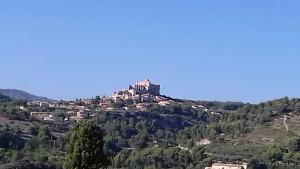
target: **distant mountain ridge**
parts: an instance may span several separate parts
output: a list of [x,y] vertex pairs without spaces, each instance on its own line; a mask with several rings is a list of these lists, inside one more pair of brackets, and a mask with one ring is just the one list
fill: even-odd
[[13,89],[0,89],[0,94],[7,96],[14,100],[18,100],[35,101],[45,101],[47,102],[54,101],[56,100],[50,99],[46,97],[37,96],[21,90]]

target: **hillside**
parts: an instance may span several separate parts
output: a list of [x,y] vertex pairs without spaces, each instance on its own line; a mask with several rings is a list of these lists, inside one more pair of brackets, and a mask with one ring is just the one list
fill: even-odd
[[[0,122],[2,126],[1,131],[5,132],[2,137],[13,136],[7,140],[14,141],[14,144],[3,144],[1,148],[5,149],[0,156],[0,167],[8,168],[6,165],[17,165],[23,159],[32,158],[30,162],[48,163],[51,167],[54,158],[57,167],[61,169],[65,153],[67,135],[77,122],[71,119],[77,115],[74,105],[91,109],[93,114],[84,118],[94,120],[101,127],[104,133],[104,153],[114,159],[114,163],[108,168],[157,168],[156,165],[162,168],[178,168],[201,169],[216,161],[227,161],[231,162],[240,161],[248,162],[257,166],[263,165],[273,169],[281,169],[286,166],[290,169],[295,169],[300,162],[300,158],[297,158],[300,153],[299,121],[300,117],[300,99],[290,99],[286,97],[257,104],[247,104],[236,102],[216,102],[184,100],[169,101],[168,105],[160,105],[156,102],[136,103],[125,100],[110,100],[111,109],[99,109],[100,102],[105,101],[94,99],[90,102],[82,100],[63,102],[63,109],[60,105],[51,108],[34,105],[28,105],[24,102],[6,102],[0,103]],[[46,120],[30,114],[30,112],[48,111],[53,120]],[[146,104],[149,108],[137,110],[136,105]],[[15,150],[25,152],[14,159]],[[74,111],[70,118],[64,118],[70,111]],[[16,110],[23,106],[22,111]],[[41,153],[44,159],[39,158]],[[143,162],[148,159],[147,163]]]
[[270,122],[264,125],[258,125],[249,133],[237,140],[236,141],[240,143],[266,144],[281,143],[285,141],[285,139],[291,137],[295,136],[300,135],[299,128],[300,130],[300,114],[296,113],[291,114],[289,115],[285,115],[286,119],[286,123],[284,119],[285,119],[283,115],[279,116],[275,118]]
[[13,89],[0,89],[0,94],[7,96],[14,100],[18,100],[35,101],[55,101],[46,97],[37,96],[24,91]]
[[12,99],[10,97],[3,95],[0,93],[0,102],[4,102],[9,101]]

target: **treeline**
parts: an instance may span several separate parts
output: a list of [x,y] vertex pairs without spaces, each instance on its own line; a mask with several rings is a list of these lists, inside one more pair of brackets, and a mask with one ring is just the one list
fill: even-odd
[[14,129],[11,128],[7,126],[3,127],[0,127],[0,148],[5,149],[19,150],[23,148],[25,144],[25,140],[22,139],[20,133],[21,133],[19,129],[18,128]]
[[0,116],[4,117],[10,120],[23,120],[21,121],[28,120],[30,117],[30,113],[25,111],[20,110],[20,106],[26,106],[26,102],[21,100],[13,101],[10,99],[9,99],[6,101],[0,102]]
[[204,168],[212,164],[212,159],[207,155],[202,147],[195,147],[189,151],[183,151],[177,148],[153,147],[151,148],[147,148],[140,150],[135,150],[131,151],[129,150],[122,150],[114,159],[111,168],[125,168],[136,169],[145,168],[150,169],[165,168],[180,169],[184,168],[189,169],[193,169]]
[[[56,169],[61,168],[65,153],[65,149],[66,137],[55,137],[50,130],[50,127],[48,126],[33,127],[32,130],[33,138],[24,138],[21,131],[17,128],[11,128],[6,126],[0,128],[0,164],[0,168],[20,168],[29,169],[33,168],[40,169]],[[24,167],[27,166],[28,168]]]

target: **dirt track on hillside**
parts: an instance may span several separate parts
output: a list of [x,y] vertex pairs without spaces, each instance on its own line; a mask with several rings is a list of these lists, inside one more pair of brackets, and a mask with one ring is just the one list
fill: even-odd
[[287,131],[289,131],[289,127],[286,122],[287,120],[287,115],[284,115],[284,125]]

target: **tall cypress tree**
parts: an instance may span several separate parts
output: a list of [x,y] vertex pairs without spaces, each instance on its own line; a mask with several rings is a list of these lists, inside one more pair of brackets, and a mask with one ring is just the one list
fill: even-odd
[[96,125],[93,121],[84,121],[75,126],[75,127],[71,133],[69,139],[67,147],[68,151],[66,159],[64,165],[64,169],[98,169],[106,167],[110,164],[110,160],[104,155],[103,148],[104,143],[103,138],[103,133],[100,127]]

